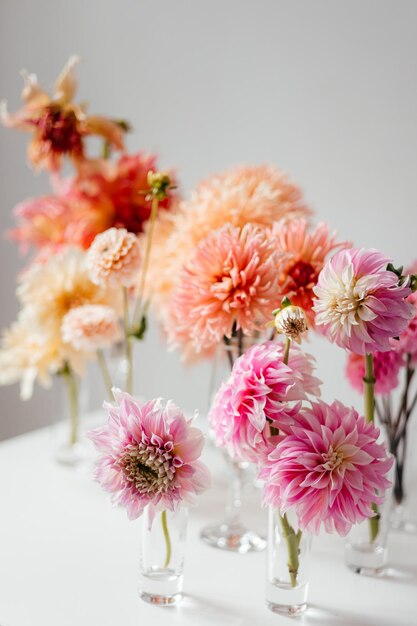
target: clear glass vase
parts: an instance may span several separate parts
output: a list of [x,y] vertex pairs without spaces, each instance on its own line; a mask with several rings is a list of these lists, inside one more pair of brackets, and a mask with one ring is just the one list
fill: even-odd
[[309,565],[312,539],[309,533],[299,531],[296,514],[291,510],[282,516],[277,509],[270,507],[269,512],[267,561],[266,593],[266,602],[269,609],[276,613],[295,616],[300,614],[306,609],[309,581]]
[[415,446],[417,443],[417,423],[414,415],[406,427],[402,438],[395,447],[390,440],[391,453],[393,451],[396,461],[393,494],[393,507],[390,518],[390,526],[393,530],[402,532],[408,534],[417,534],[417,456],[415,453]]
[[165,605],[172,605],[178,603],[182,597],[184,560],[188,512],[187,508],[181,507],[175,512],[167,510],[158,513],[151,523],[148,506],[146,508],[141,520],[139,590],[140,597],[149,604]]
[[345,548],[345,561],[347,566],[356,573],[371,576],[379,576],[383,574],[387,561],[388,556],[387,545],[388,533],[390,525],[390,517],[392,509],[392,494],[395,470],[395,461],[388,476],[392,486],[386,490],[383,504],[375,508],[376,516],[353,526],[348,536]]
[[[243,553],[263,550],[266,546],[266,539],[259,530],[249,523],[248,519],[243,520],[243,516],[253,517],[248,509],[252,506],[260,508],[260,495],[255,489],[255,474],[253,466],[248,463],[234,462],[226,451],[220,449],[221,455],[216,456],[220,463],[226,463],[227,479],[227,498],[222,521],[203,528],[200,534],[203,541],[210,546],[225,550]],[[215,358],[209,389],[209,407],[221,384],[229,378],[235,361],[250,347],[264,338],[260,335],[249,337],[239,333],[223,345],[219,346]],[[210,438],[214,443],[214,434],[211,432]]]
[[[266,540],[258,530],[243,521],[243,499],[248,496],[247,491],[255,491],[254,482],[254,472],[249,464],[234,462],[227,453],[224,453],[228,469],[228,496],[223,521],[204,527],[200,534],[204,542],[210,546],[225,550],[243,553],[263,550],[266,546]],[[260,497],[255,499],[254,505],[260,508]]]
[[86,386],[82,384],[83,381],[71,370],[65,369],[57,377],[60,387],[58,397],[59,406],[57,412],[61,419],[54,429],[54,436],[55,460],[59,463],[66,466],[74,467],[85,461],[88,455],[87,451],[88,449],[83,440],[81,432],[80,415],[86,412],[87,400]]

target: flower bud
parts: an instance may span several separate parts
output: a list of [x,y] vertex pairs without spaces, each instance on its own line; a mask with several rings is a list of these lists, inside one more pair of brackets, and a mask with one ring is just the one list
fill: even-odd
[[300,344],[302,336],[308,329],[306,316],[303,309],[300,307],[292,305],[288,305],[280,309],[275,316],[275,327],[278,333],[283,334],[290,339]]

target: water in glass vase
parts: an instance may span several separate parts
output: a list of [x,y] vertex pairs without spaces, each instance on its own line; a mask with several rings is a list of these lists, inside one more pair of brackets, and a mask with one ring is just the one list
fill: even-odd
[[178,603],[182,597],[184,560],[187,519],[187,509],[182,507],[176,512],[166,510],[157,514],[150,525],[149,507],[147,507],[142,517],[140,552],[139,595],[146,603],[168,606]]

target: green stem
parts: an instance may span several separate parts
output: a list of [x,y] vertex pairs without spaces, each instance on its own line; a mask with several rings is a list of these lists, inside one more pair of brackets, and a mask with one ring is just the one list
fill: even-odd
[[373,354],[366,354],[365,359],[365,375],[363,379],[364,384],[364,388],[365,418],[368,423],[374,422],[374,417],[375,403],[374,392],[375,380],[373,364]]
[[63,375],[66,384],[68,395],[70,418],[70,430],[69,445],[75,445],[78,440],[78,394],[77,383],[74,374],[68,365]]
[[114,399],[112,391],[112,383],[110,374],[107,365],[103,350],[99,349],[97,351],[97,357],[102,376],[103,380],[110,401],[111,403]]
[[169,565],[171,558],[172,550],[170,537],[167,523],[167,519],[166,510],[164,510],[161,515],[161,519],[163,532],[166,546],[166,556],[164,565],[162,569],[166,569]]
[[285,348],[283,360],[283,363],[287,365],[289,360],[289,354],[291,341],[290,338],[286,337],[285,342]]
[[126,381],[126,390],[128,393],[132,393],[133,381],[133,371],[132,348],[132,339],[130,335],[129,312],[129,298],[128,289],[123,286],[124,319],[125,343],[125,354],[127,366]]
[[[373,361],[373,354],[366,354],[365,359],[365,375],[363,379],[364,387],[364,402],[365,418],[368,423],[374,423],[375,403],[374,389],[375,383],[375,379]],[[379,526],[380,514],[377,506],[374,502],[371,507],[375,514],[374,516],[369,518],[369,533],[371,544],[375,541],[379,532]]]
[[288,521],[286,514],[282,516],[278,513],[282,530],[282,535],[287,545],[288,557],[288,569],[292,588],[296,587],[297,583],[297,578],[299,566],[299,545],[301,540],[302,534],[300,530],[296,533]]
[[133,319],[133,325],[135,325],[135,320],[138,319],[140,320],[142,316],[139,313],[141,307],[144,294],[146,279],[149,263],[155,223],[158,212],[159,204],[159,198],[155,194],[152,199],[152,204],[146,243],[145,252],[142,268],[141,276],[141,280],[137,297],[134,308]]

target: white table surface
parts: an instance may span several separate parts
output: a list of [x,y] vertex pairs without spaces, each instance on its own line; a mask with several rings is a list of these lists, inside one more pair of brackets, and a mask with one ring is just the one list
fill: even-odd
[[296,623],[311,626],[417,626],[417,538],[392,533],[390,539],[390,567],[386,576],[376,579],[359,576],[349,571],[343,564],[343,539],[323,534],[314,541],[308,611],[297,620],[272,614],[264,604],[265,553],[240,555],[212,549],[201,542],[198,535],[203,525],[218,520],[224,501],[224,475],[222,463],[209,449],[206,453],[207,461],[218,466],[212,490],[200,498],[199,505],[190,512],[183,603],[177,607],[156,607],[145,604],[137,595],[139,522],[129,522],[123,510],[112,508],[106,495],[90,477],[91,467],[75,470],[59,466],[52,460],[50,432],[45,429],[0,443],[0,626],[177,626],[270,626]]

